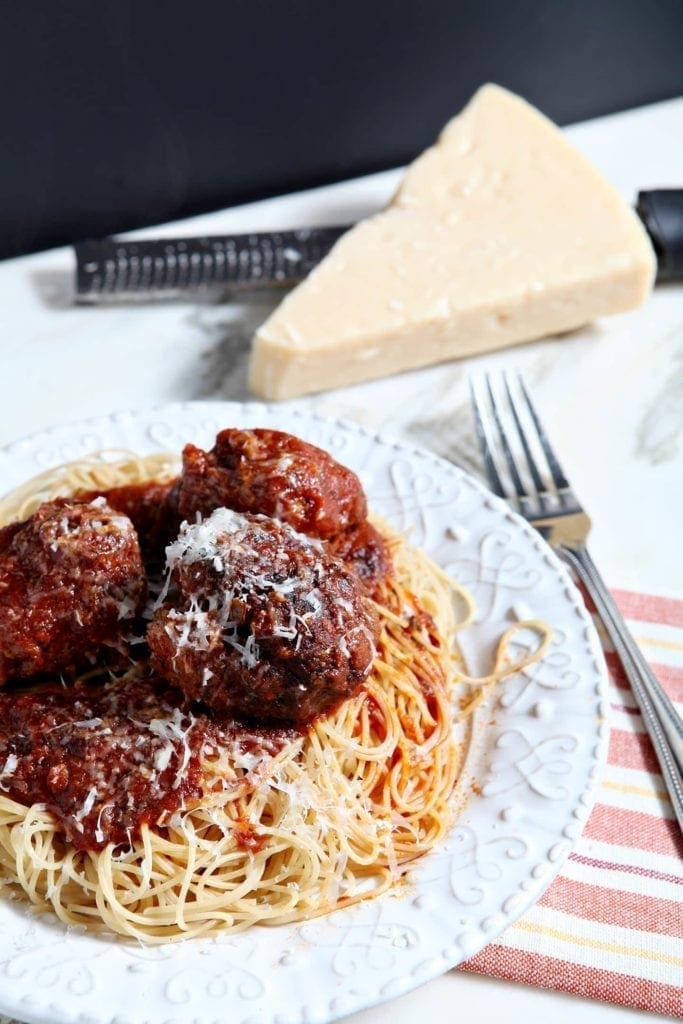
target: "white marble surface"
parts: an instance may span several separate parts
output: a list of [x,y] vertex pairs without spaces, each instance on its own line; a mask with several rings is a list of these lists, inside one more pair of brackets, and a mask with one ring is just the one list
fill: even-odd
[[[479,468],[467,402],[467,375],[473,371],[513,367],[523,370],[568,473],[594,520],[593,554],[610,585],[663,593],[683,592],[683,559],[680,536],[683,519],[683,286],[660,286],[642,310],[604,321],[568,336],[316,396],[304,403],[322,412],[350,417],[417,441],[475,471]],[[239,302],[179,302],[119,307],[77,307],[72,304],[73,256],[62,248],[0,264],[0,445],[63,420],[177,400],[246,397],[246,365],[250,335],[277,298],[256,294]],[[469,1019],[497,1022],[503,1015],[536,1023],[550,1016],[559,1024],[580,1015],[585,1023],[659,1018],[586,1001],[453,972],[399,1001],[355,1016],[355,1024],[409,1024],[418,1014],[439,1023],[452,1020],[452,1007],[465,1007]],[[571,127],[567,133],[632,202],[639,188],[683,186],[683,98]],[[182,223],[182,233],[243,231],[352,221],[377,209],[389,198],[400,172],[387,172],[347,183],[206,215]],[[178,223],[146,234],[178,233]]]

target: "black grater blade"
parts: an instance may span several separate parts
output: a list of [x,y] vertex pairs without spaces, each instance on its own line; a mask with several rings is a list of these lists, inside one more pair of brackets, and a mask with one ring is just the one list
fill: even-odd
[[[76,300],[83,303],[166,297],[223,286],[254,288],[298,284],[325,257],[335,243],[353,225],[346,225],[238,235],[131,241],[112,238],[82,242],[75,246],[77,262]],[[683,188],[639,192],[637,211],[654,244],[659,266],[658,280],[683,280]]]
[[298,283],[319,263],[350,225],[342,226],[255,233],[240,235],[130,241],[112,238],[82,242],[76,245],[76,301],[94,303],[119,299],[165,297],[223,286],[266,287],[276,285],[288,286]]

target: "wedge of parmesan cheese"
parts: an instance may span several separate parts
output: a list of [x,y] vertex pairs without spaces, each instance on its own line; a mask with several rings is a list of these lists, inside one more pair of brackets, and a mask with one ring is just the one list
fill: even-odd
[[631,309],[644,302],[653,283],[656,257],[640,221],[611,185],[570,144],[554,124],[520,98],[495,85],[485,85],[444,130],[437,143],[413,162],[388,209],[360,223],[344,235],[317,269],[284,300],[255,335],[249,380],[254,393],[269,398],[287,398],[568,331],[601,316]]

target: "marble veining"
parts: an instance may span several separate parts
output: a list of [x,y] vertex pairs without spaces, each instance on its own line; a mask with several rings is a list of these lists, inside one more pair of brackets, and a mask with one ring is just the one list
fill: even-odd
[[667,346],[673,345],[672,371],[666,380],[662,381],[659,391],[641,417],[637,433],[635,455],[651,466],[678,459],[679,463],[683,446],[683,316],[680,323],[662,343]]

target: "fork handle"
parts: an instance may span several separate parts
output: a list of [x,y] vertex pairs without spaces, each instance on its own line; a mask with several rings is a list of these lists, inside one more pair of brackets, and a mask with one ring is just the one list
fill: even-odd
[[683,833],[683,722],[642,655],[587,549],[559,547],[557,552],[573,568],[591,596],[618,655],[642,714],[643,721],[653,744],[680,828]]

